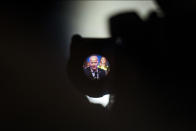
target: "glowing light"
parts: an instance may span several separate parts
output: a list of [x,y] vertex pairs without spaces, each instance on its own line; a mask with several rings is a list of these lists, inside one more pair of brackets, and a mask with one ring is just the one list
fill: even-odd
[[98,37],[105,38],[110,37],[110,34],[108,26],[109,25],[108,21],[110,17],[116,14],[123,12],[129,12],[133,11],[138,13],[138,15],[145,19],[152,10],[157,12],[158,8],[156,4],[155,4],[153,0],[141,1],[115,1],[110,0],[112,1],[78,1],[72,2],[72,9],[70,14],[71,26],[70,24],[71,30],[71,35],[75,34],[79,34],[83,36],[84,37]]
[[90,103],[97,104],[99,104],[103,106],[104,107],[105,107],[109,104],[110,94],[107,94],[103,96],[98,98],[94,98],[86,95],[86,96]]

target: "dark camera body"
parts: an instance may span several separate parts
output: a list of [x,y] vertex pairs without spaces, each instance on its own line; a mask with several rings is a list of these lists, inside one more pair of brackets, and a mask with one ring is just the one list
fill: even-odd
[[[114,43],[112,39],[110,38],[102,38],[104,39],[98,38],[82,38],[82,37],[78,35],[74,35],[72,39],[71,46],[71,56],[68,65],[68,74],[71,81],[76,88],[80,90],[83,94],[95,97],[99,97],[111,91],[112,84],[114,80],[115,72],[115,52],[116,48]],[[106,57],[110,64],[110,71],[107,76],[99,80],[90,80],[85,74],[83,69],[83,65],[86,58],[93,54],[98,55],[100,55]]]

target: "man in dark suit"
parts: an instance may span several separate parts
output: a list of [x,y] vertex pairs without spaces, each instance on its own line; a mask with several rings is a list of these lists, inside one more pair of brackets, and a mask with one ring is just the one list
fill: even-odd
[[98,57],[95,55],[94,55],[90,57],[89,60],[89,67],[88,67],[85,69],[84,70],[85,73],[89,79],[93,80],[97,80],[102,78],[106,76],[106,74],[104,70],[97,67],[98,65]]

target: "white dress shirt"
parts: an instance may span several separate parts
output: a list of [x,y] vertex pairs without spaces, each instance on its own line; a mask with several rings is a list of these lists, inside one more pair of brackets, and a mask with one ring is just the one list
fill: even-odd
[[[94,79],[99,79],[98,69],[98,67],[96,71],[93,71],[91,68],[91,72]],[[96,74],[97,72],[97,76],[96,78]]]

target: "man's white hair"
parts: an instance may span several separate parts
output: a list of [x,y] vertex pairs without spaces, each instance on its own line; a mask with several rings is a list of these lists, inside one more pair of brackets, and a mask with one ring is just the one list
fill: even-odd
[[93,56],[90,56],[89,60],[91,60],[94,56],[98,61],[98,57],[95,55],[91,55]]

